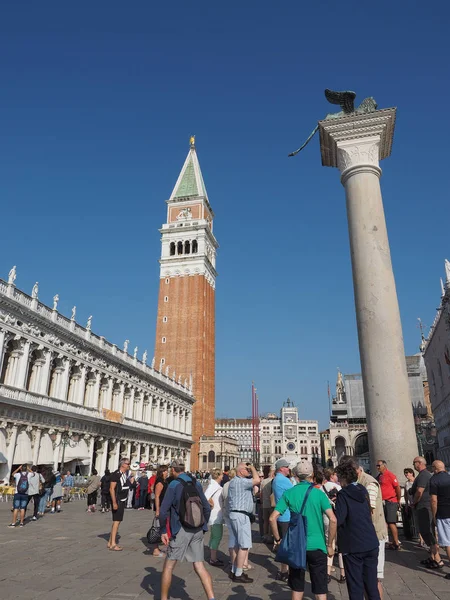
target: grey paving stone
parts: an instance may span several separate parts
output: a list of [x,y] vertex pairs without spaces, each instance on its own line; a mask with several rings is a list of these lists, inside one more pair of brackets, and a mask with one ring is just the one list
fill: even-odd
[[[36,523],[27,523],[22,530],[6,528],[10,518],[10,503],[0,503],[0,521],[5,525],[0,542],[0,596],[12,600],[65,600],[69,598],[75,600],[132,600],[137,599],[160,600],[160,575],[164,560],[151,556],[145,543],[145,536],[154,515],[147,511],[127,511],[120,529],[123,552],[110,552],[105,548],[112,520],[109,514],[86,514],[84,501],[77,501],[65,506],[61,515],[47,515]],[[385,600],[446,600],[450,600],[450,582],[443,577],[449,570],[447,563],[443,573],[425,570],[418,562],[427,556],[425,552],[405,541],[403,552],[386,552],[385,587]],[[254,568],[249,574],[255,579],[254,583],[246,586],[233,584],[224,570],[207,566],[213,578],[216,600],[290,600],[290,589],[274,580],[278,568],[268,547],[258,543],[256,531],[250,560]],[[189,563],[181,563],[176,566],[170,598],[181,600],[203,600],[204,596],[201,584]],[[329,600],[348,600],[347,588],[333,579],[329,587]],[[19,589],[16,581],[26,567],[27,579]],[[222,559],[227,560],[227,545],[225,536],[220,549]],[[305,592],[305,600],[313,599],[309,582]]]

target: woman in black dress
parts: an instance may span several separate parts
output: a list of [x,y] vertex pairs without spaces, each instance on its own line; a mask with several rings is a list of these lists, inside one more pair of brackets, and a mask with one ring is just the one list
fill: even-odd
[[[155,483],[155,517],[159,518],[160,507],[164,498],[168,484],[168,466],[162,464],[157,470],[156,478]],[[153,551],[153,556],[165,556],[165,553],[161,551],[157,544]],[[167,523],[167,532],[170,538],[170,532],[169,523]]]

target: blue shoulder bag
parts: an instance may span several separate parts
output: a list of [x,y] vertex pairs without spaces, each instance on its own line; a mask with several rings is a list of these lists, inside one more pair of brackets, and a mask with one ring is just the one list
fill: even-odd
[[307,525],[307,518],[303,514],[309,495],[314,487],[311,484],[308,490],[307,490],[299,513],[295,513],[291,512],[291,517],[288,530],[283,538],[275,558],[276,561],[288,565],[292,568],[306,570]]

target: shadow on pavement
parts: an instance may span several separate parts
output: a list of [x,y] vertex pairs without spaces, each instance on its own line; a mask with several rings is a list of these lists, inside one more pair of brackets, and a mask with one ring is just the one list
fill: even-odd
[[[161,595],[161,572],[152,567],[148,567],[144,570],[149,574],[145,575],[141,583],[141,587],[151,595],[159,599]],[[173,574],[170,590],[170,597],[182,600],[200,600],[197,598],[191,598],[185,590],[185,581],[179,577]]]

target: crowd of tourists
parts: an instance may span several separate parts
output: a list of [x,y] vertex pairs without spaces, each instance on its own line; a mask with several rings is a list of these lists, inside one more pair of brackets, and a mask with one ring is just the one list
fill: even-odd
[[[385,550],[400,551],[402,547],[397,528],[402,492],[398,479],[383,459],[376,462],[377,477],[368,474],[353,456],[343,456],[335,470],[303,461],[292,467],[284,457],[259,473],[251,463],[241,463],[234,469],[212,469],[207,480],[186,472],[184,464],[177,460],[154,471],[130,471],[130,459],[121,459],[118,470],[112,473],[106,471],[101,478],[94,469],[87,483],[87,512],[95,512],[100,491],[101,512],[112,512],[112,527],[107,546],[110,551],[122,551],[116,539],[126,509],[153,509],[155,518],[152,529],[151,550],[153,556],[164,558],[161,585],[161,600],[168,600],[173,571],[178,561],[185,560],[191,562],[209,600],[214,600],[212,577],[204,565],[204,534],[209,530],[209,566],[228,569],[230,578],[234,583],[249,584],[253,582],[249,553],[252,547],[252,523],[258,518],[260,539],[271,547],[280,566],[275,579],[290,586],[293,600],[302,600],[305,584],[305,572],[309,571],[312,591],[318,600],[325,600],[336,560],[339,570],[339,582],[347,587],[350,600],[382,600]],[[435,461],[430,472],[423,457],[413,459],[414,469],[405,468],[404,502],[402,507],[404,534],[412,536],[417,532],[421,545],[429,555],[420,562],[423,567],[434,571],[445,566],[439,549],[444,547],[450,562],[450,477],[441,461]],[[52,513],[59,513],[64,498],[69,499],[65,490],[73,488],[73,478],[69,471],[62,477],[58,471],[39,472],[34,466],[21,465],[12,475],[15,483],[12,526],[22,527],[28,505],[33,501],[33,520],[37,520],[47,509]],[[225,526],[228,531],[228,561],[226,565],[218,553]]]

